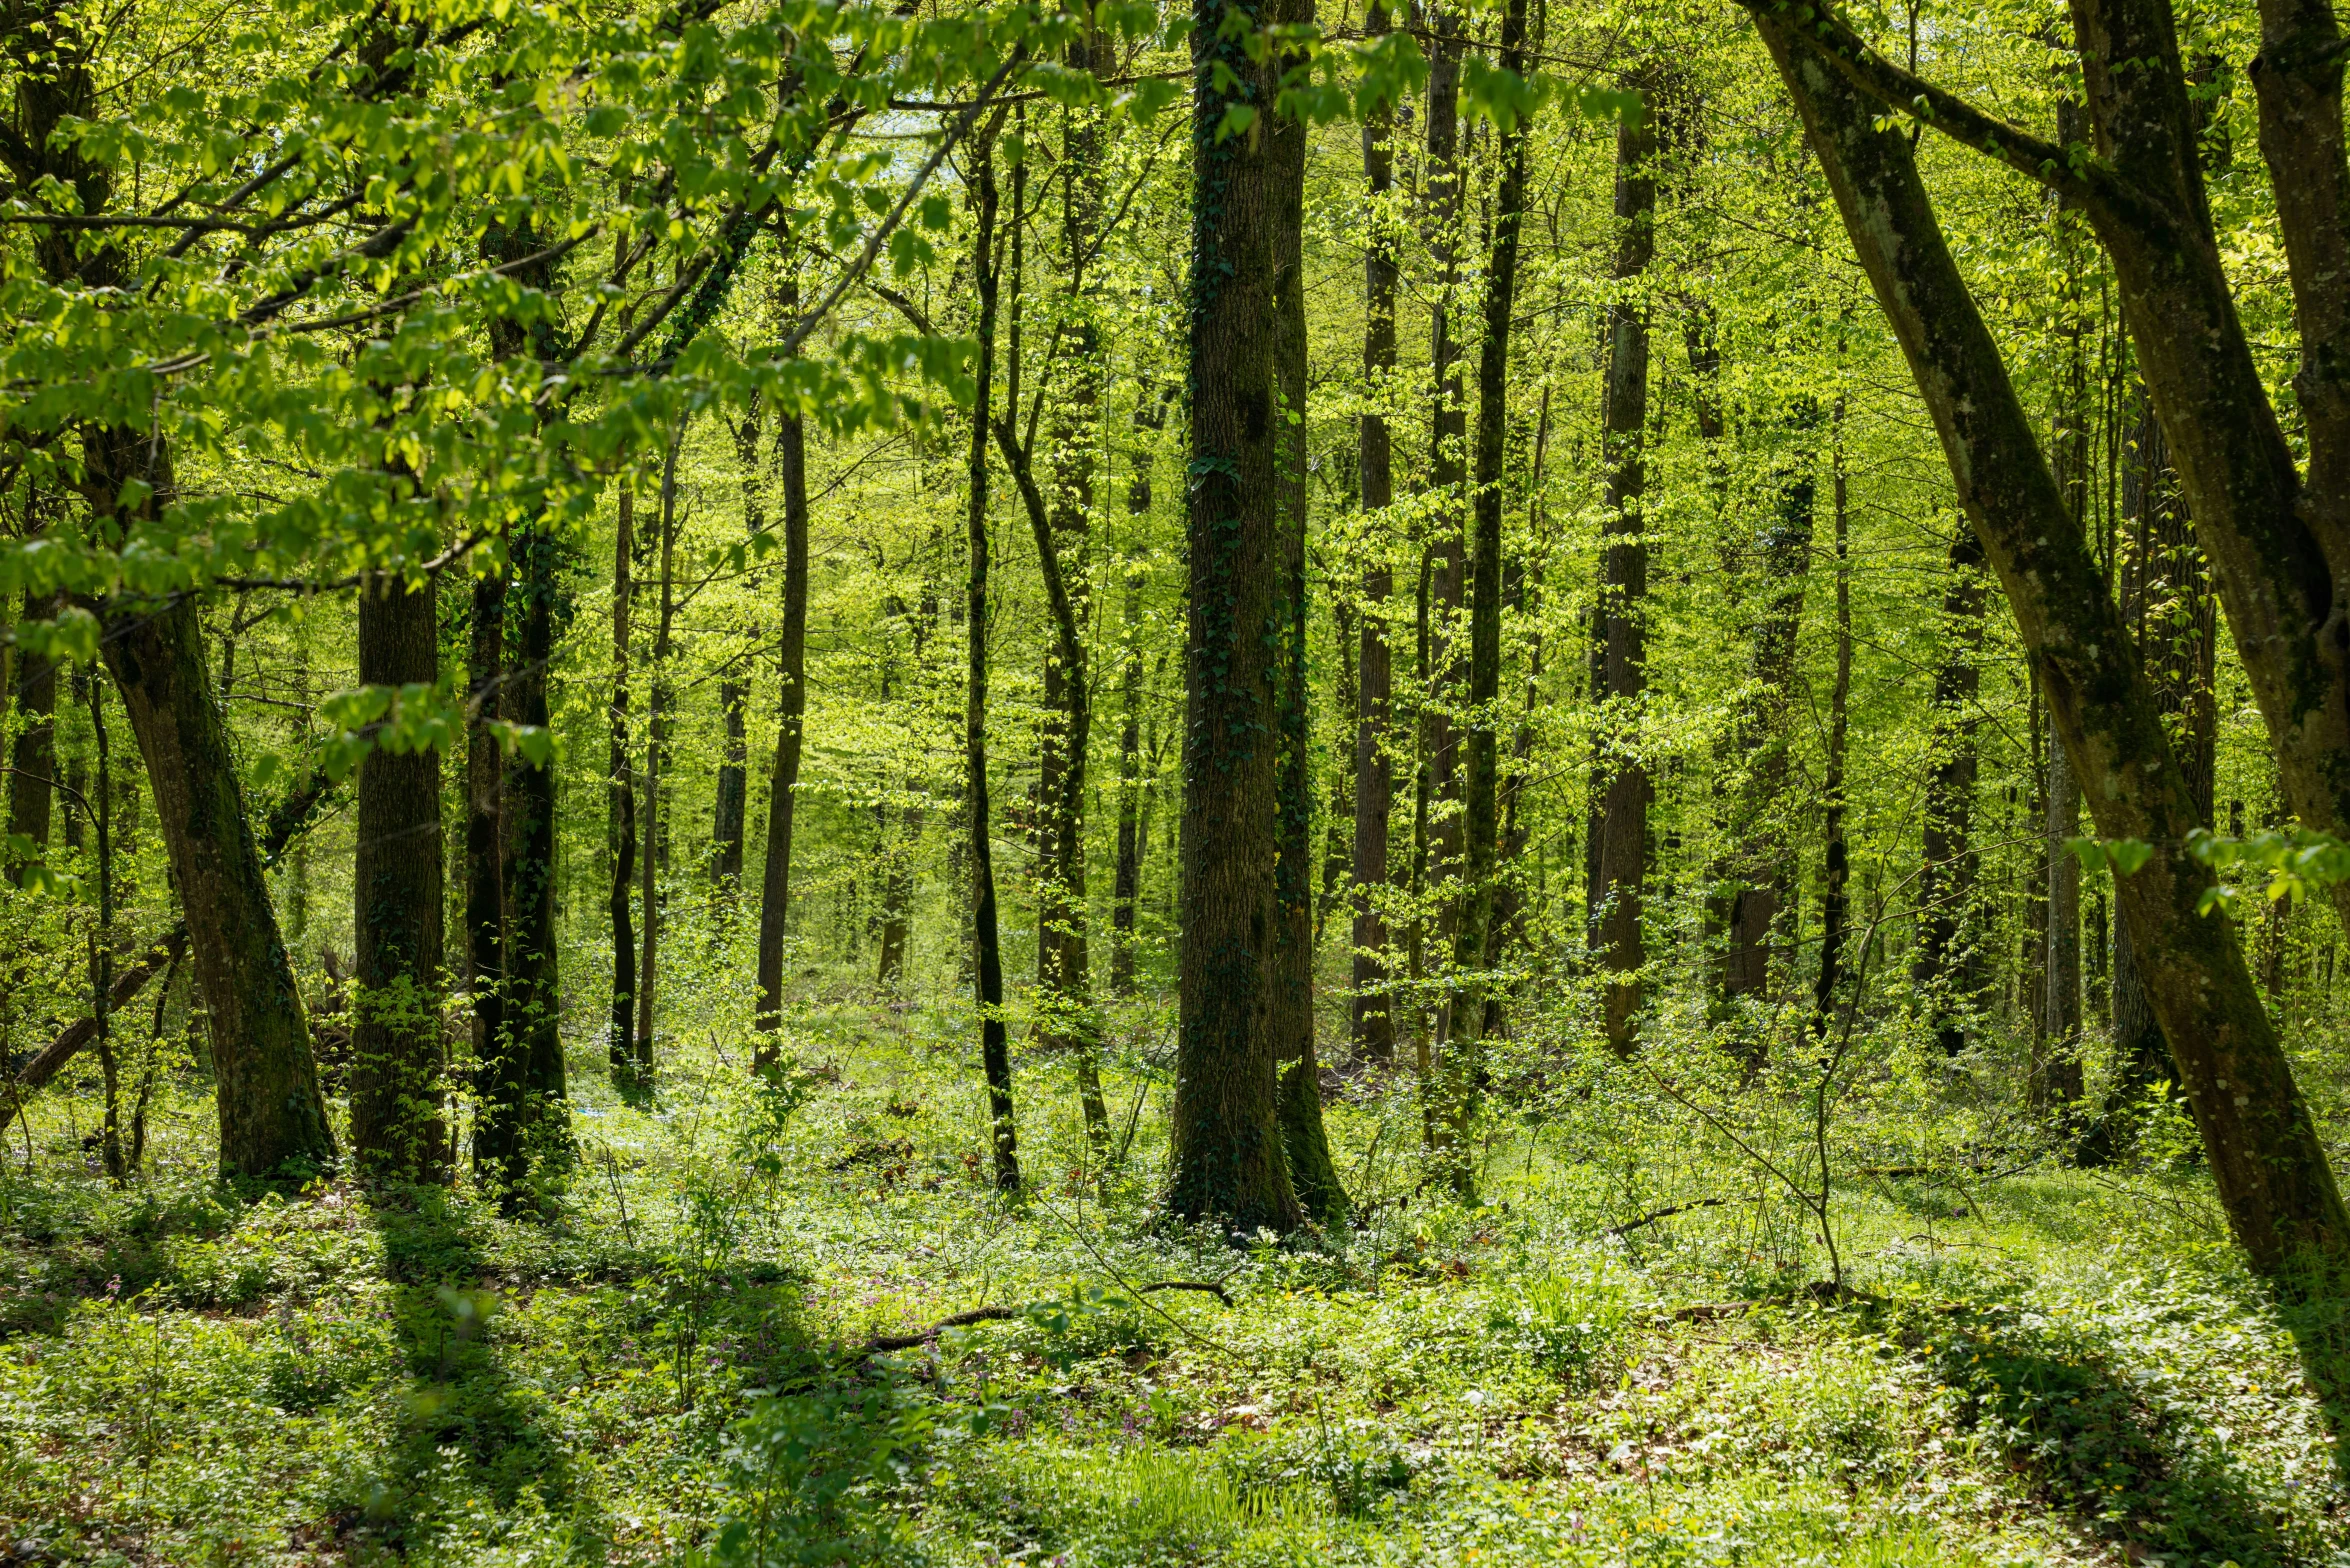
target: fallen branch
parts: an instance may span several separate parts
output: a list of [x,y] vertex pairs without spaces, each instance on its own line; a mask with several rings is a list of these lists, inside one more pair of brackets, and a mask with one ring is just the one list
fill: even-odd
[[1619,1237],[1659,1221],[1698,1210],[1724,1206],[1729,1200],[1718,1196],[1657,1210],[1623,1224],[1606,1228],[1601,1234],[1612,1237]]
[[[917,1347],[933,1341],[945,1330],[987,1322],[1012,1320],[1024,1315],[1025,1309],[1006,1306],[991,1306],[971,1309],[951,1315],[926,1328],[910,1334],[873,1336],[861,1348],[861,1353],[868,1355]],[[1220,1282],[1206,1281],[1170,1280],[1136,1286],[1137,1294],[1168,1290],[1194,1291],[1213,1295],[1228,1307],[1233,1303]]]

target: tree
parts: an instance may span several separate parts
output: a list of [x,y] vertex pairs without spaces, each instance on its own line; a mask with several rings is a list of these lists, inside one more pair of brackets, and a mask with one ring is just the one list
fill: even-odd
[[1233,21],[1215,0],[1194,0],[1193,193],[1187,331],[1191,426],[1187,528],[1191,573],[1187,610],[1181,854],[1182,955],[1168,1207],[1178,1217],[1220,1220],[1240,1232],[1293,1230],[1303,1216],[1283,1151],[1277,1113],[1274,950],[1281,929],[1275,890],[1282,554],[1279,484],[1281,435],[1279,247],[1298,189],[1283,177],[1283,144],[1272,127],[1287,58],[1280,49],[1250,50],[1242,22],[1269,27],[1312,20],[1311,0],[1271,0],[1253,17]]

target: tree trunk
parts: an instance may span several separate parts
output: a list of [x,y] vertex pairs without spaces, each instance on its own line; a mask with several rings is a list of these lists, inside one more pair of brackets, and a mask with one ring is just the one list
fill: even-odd
[[1984,604],[1983,547],[1973,528],[1956,534],[1949,549],[1941,620],[1942,654],[1932,693],[1933,722],[1923,809],[1923,867],[1918,882],[1918,934],[1910,981],[1934,1016],[1937,1039],[1946,1054],[1956,1055],[1966,1047],[1966,1016],[1973,1004],[1977,970],[1971,922],[1977,864],[1971,829],[1978,766],[1976,744]]
[[879,946],[878,983],[886,989],[903,985],[913,892],[913,853],[924,828],[921,808],[909,805],[898,811],[895,843],[886,842],[890,824],[885,808],[876,806],[876,820],[884,835],[883,906]]
[[[1474,1133],[1485,1077],[1484,1027],[1489,989],[1484,977],[1492,958],[1499,826],[1501,614],[1505,585],[1502,518],[1509,356],[1526,173],[1526,118],[1520,117],[1501,133],[1501,176],[1490,228],[1477,378],[1478,417],[1475,442],[1472,557],[1469,608],[1468,720],[1460,728],[1466,740],[1463,891],[1452,959],[1456,982],[1443,1076],[1451,1131],[1445,1174],[1457,1197],[1475,1199]],[[1527,0],[1508,0],[1500,28],[1499,62],[1505,72],[1525,72]]]
[[[193,937],[194,966],[209,1014],[220,1123],[220,1168],[224,1174],[267,1177],[291,1167],[324,1168],[336,1155],[302,1008],[251,834],[224,723],[205,661],[193,601],[183,600],[161,609],[125,600],[107,606],[100,647],[119,688],[153,788],[176,889]],[[105,492],[110,502],[131,467],[91,463],[95,484],[118,478]],[[106,431],[107,443],[146,449],[146,437]]]
[[[757,1067],[770,1069],[778,1060],[777,1035],[782,1017],[784,940],[788,914],[796,787],[801,761],[805,704],[805,652],[809,566],[808,555],[809,505],[806,483],[804,422],[797,408],[777,408],[776,450],[784,513],[782,630],[779,648],[779,720],[771,780],[768,836],[764,858],[758,949]],[[796,311],[799,294],[796,279],[788,279],[779,292],[782,315]]]
[[1856,92],[1811,36],[1759,14],[1758,25],[1794,95],[1855,247],[1938,428],[1963,507],[2005,589],[2027,648],[2040,669],[2056,739],[2068,750],[2099,834],[2107,840],[2136,838],[2154,847],[2147,864],[2117,884],[2134,931],[2165,958],[2147,977],[2156,1012],[2177,1059],[2219,1198],[2250,1264],[2285,1300],[2312,1380],[2332,1403],[2350,1392],[2339,1342],[2339,1280],[2350,1267],[2350,1225],[2320,1139],[2227,919],[2197,913],[2212,874],[2178,847],[2198,823],[2188,783],[2170,748],[2156,701],[2084,537],[2071,523],[1998,352],[1948,252],[1903,134],[1878,131],[1879,108]]
[[[1277,748],[1264,742],[1279,726],[1279,620],[1283,572],[1280,503],[1280,247],[1295,186],[1283,176],[1288,143],[1261,120],[1253,131],[1218,137],[1228,107],[1271,114],[1286,59],[1280,50],[1252,60],[1249,39],[1219,34],[1224,9],[1214,0],[1194,0],[1193,208],[1188,296],[1188,350],[1192,424],[1186,525],[1191,577],[1187,608],[1179,1021],[1167,1206],[1179,1218],[1216,1221],[1240,1233],[1292,1231],[1303,1217],[1284,1155],[1277,1109]],[[1271,0],[1257,20],[1268,25],[1310,21],[1312,0]]]
[[470,711],[467,769],[467,886],[466,917],[477,1067],[474,1087],[479,1106],[472,1143],[476,1175],[486,1186],[507,1190],[524,1174],[521,1122],[517,1113],[523,1094],[519,1062],[510,1048],[506,1017],[505,866],[505,778],[498,740],[490,725],[510,716],[514,697],[507,681],[505,609],[509,579],[502,572],[477,578],[472,590],[468,683]]
[[1653,111],[1617,128],[1615,214],[1619,226],[1613,272],[1619,293],[1609,307],[1602,436],[1605,489],[1595,702],[1600,711],[1595,772],[1604,782],[1587,826],[1592,855],[1593,946],[1608,977],[1604,995],[1605,1038],[1617,1055],[1629,1055],[1635,1046],[1645,958],[1642,924],[1648,814],[1654,790],[1636,749],[1645,689],[1645,606],[1647,575],[1644,436],[1647,421],[1650,347],[1648,303],[1637,295],[1654,252],[1656,116]]
[[613,948],[613,976],[607,1043],[611,1074],[616,1087],[633,1091],[637,1077],[632,1038],[637,979],[632,904],[638,846],[629,718],[630,637],[633,602],[632,559],[634,552],[634,482],[624,481],[618,499],[611,615],[613,644],[612,686],[609,704],[608,790],[612,863],[607,904]]
[[977,209],[975,248],[978,293],[976,377],[968,462],[966,629],[966,703],[965,714],[966,826],[971,874],[976,1000],[980,1012],[983,1068],[987,1089],[994,1181],[1001,1191],[1020,1187],[1012,1077],[1003,1007],[1003,982],[993,859],[987,749],[988,652],[987,641],[989,550],[987,523],[990,404],[998,288],[993,247],[998,197],[990,146],[985,139],[977,150],[972,200]]
[[[556,921],[558,794],[553,752],[518,748],[508,765],[504,795],[508,858],[505,876],[504,1019],[520,1100],[507,1110],[521,1121],[523,1158],[535,1163],[561,1164],[570,1154],[566,1070],[560,1031],[561,1007]],[[514,719],[525,728],[546,731],[549,725],[549,671],[553,655],[558,545],[542,521],[520,534],[518,555],[521,626],[510,675]],[[639,1074],[649,1069],[649,1059],[640,1051]]]
[[1322,1110],[1315,1039],[1311,713],[1306,556],[1308,521],[1308,352],[1303,247],[1306,127],[1295,119],[1279,119],[1265,129],[1273,150],[1267,182],[1274,233],[1275,373],[1279,401],[1275,421],[1276,519],[1282,649],[1277,677],[1279,692],[1275,903],[1277,923],[1273,960],[1272,1033],[1279,1092],[1278,1121],[1293,1192],[1305,1213],[1326,1226],[1341,1221],[1350,1206],[1329,1150]]
[[[1393,794],[1391,739],[1392,666],[1386,619],[1394,585],[1383,526],[1373,527],[1372,559],[1364,571],[1353,756],[1355,782],[1352,845],[1352,1036],[1358,1053],[1385,1062],[1394,1055],[1393,997],[1386,991],[1386,952],[1390,940],[1379,898],[1389,883],[1389,841]],[[1378,518],[1392,503],[1392,445],[1386,417],[1376,410],[1392,395],[1397,354],[1395,318],[1399,276],[1388,204],[1393,186],[1393,111],[1384,101],[1365,115],[1362,137],[1364,169],[1373,228],[1364,263],[1365,316],[1363,358],[1369,405],[1358,423],[1358,460],[1361,503],[1365,517]],[[1373,0],[1366,13],[1365,34],[1383,36],[1390,28],[1389,11]]]
[[[395,1184],[439,1182],[448,1178],[441,1023],[443,884],[440,754],[434,749],[395,755],[378,745],[361,762],[357,791],[357,841],[354,872],[354,986],[350,1116],[354,1158],[362,1178]],[[433,685],[438,679],[437,590],[431,578],[410,584],[394,573],[374,572],[362,580],[358,617],[359,680],[369,686]]]
[[[2120,580],[2121,614],[2169,727],[2199,826],[2213,827],[2216,783],[2216,599],[2170,464],[2167,444],[2142,387],[2136,387],[2135,417],[2122,468]],[[2176,1080],[2177,1072],[2153,1010],[2139,941],[2132,931],[2125,901],[2116,904],[2113,943],[2111,1038],[2118,1073],[2102,1119],[2084,1140],[2079,1158],[2094,1165],[2112,1156],[2113,1119],[2160,1080]]]
[[714,851],[711,871],[723,894],[730,894],[740,881],[744,852],[747,780],[746,708],[749,682],[738,675],[721,680],[719,694],[723,728],[721,759],[716,777],[713,816]]
[[[7,834],[29,840],[37,851],[49,843],[55,754],[56,661],[25,649],[17,654],[14,694],[17,723],[10,759]],[[49,621],[65,607],[64,595],[36,596],[28,591],[24,598],[22,622]],[[6,869],[10,882],[22,886],[23,863],[11,862]]]
[[1828,1038],[1840,994],[1848,918],[1849,853],[1845,827],[1849,704],[1853,656],[1848,525],[1849,492],[1845,442],[1845,403],[1840,396],[1834,410],[1834,442],[1832,452],[1832,518],[1835,567],[1836,646],[1823,791],[1824,829],[1821,955],[1814,1002],[1814,1033],[1822,1039]]
[[653,1065],[659,977],[659,947],[665,909],[659,877],[667,862],[666,847],[673,828],[668,809],[672,693],[668,673],[675,614],[675,550],[678,530],[676,469],[687,422],[682,415],[671,433],[664,456],[656,548],[658,556],[658,597],[653,643],[649,658],[643,856],[640,867],[642,924],[633,1055],[639,1084],[650,1085]]
[[1137,540],[1153,505],[1152,477],[1156,435],[1162,430],[1173,387],[1155,400],[1147,383],[1139,389],[1132,419],[1131,476],[1125,502],[1129,521],[1121,640],[1118,839],[1113,894],[1112,990],[1128,998],[1136,994],[1134,945],[1147,843],[1144,820],[1142,714],[1144,674],[1142,649],[1144,572]]
[[[1463,169],[1459,151],[1459,86],[1465,42],[1461,15],[1449,6],[1437,3],[1426,14],[1432,33],[1426,94],[1424,200],[1430,264],[1434,275],[1429,363],[1435,386],[1430,435],[1432,658],[1429,690],[1423,693],[1423,719],[1434,800],[1429,821],[1427,885],[1446,890],[1436,925],[1441,939],[1457,935],[1457,886],[1462,848],[1461,782],[1453,706],[1466,673],[1456,627],[1466,588],[1465,487],[1469,459],[1462,347],[1453,321],[1461,295],[1459,253],[1463,238]],[[1450,1007],[1439,1009],[1435,1025],[1440,1039],[1449,1038]]]

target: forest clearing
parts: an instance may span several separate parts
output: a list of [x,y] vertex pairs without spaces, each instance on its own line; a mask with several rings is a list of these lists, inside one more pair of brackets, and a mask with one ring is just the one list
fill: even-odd
[[285,0],[219,8],[32,0],[0,13],[0,808],[0,1562],[86,1564],[2164,1564],[2350,1564],[2350,1039],[2337,972],[2350,905],[2350,47],[2327,0],[1905,0],[1842,11],[1791,0],[1295,0],[1004,4],[943,0]]

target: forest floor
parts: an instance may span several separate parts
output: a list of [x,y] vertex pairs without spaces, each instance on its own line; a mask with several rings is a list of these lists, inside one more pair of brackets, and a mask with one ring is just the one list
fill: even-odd
[[[842,1007],[797,1042],[806,1073],[779,1090],[748,1085],[731,1051],[681,1049],[651,1107],[620,1103],[583,1050],[573,1069],[580,1158],[529,1215],[506,1218],[464,1192],[373,1204],[347,1185],[240,1198],[210,1180],[210,1106],[192,1085],[164,1093],[145,1184],[114,1191],[85,1147],[90,1102],[45,1098],[0,1163],[0,1561],[150,1564],[840,1562],[935,1564],[1349,1563],[1872,1564],[2350,1562],[2350,1507],[2288,1341],[2218,1243],[2197,1173],[1857,1174],[1832,1209],[1849,1290],[1796,1289],[1825,1268],[1801,1215],[1735,1162],[1659,1136],[1650,1111],[1598,1097],[1488,1147],[1485,1208],[1416,1197],[1396,1129],[1417,1127],[1404,1092],[1359,1079],[1331,1108],[1342,1169],[1371,1212],[1353,1228],[1288,1247],[1170,1231],[1148,1208],[1165,1084],[1128,1041],[1112,1079],[1126,1178],[1090,1179],[1065,1064],[1022,1063],[1028,1195],[1011,1203],[981,1182],[979,1103],[955,1021],[916,1009]],[[979,1306],[1009,1312],[893,1351],[871,1348]]]

